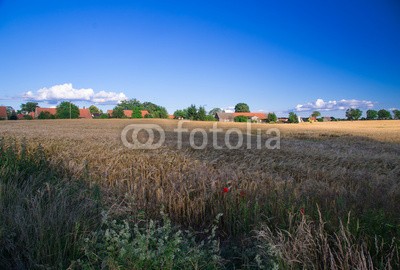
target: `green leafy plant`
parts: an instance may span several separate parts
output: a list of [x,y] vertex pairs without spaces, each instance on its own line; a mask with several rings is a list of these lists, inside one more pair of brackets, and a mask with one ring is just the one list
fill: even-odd
[[120,221],[114,220],[110,220],[108,216],[104,214],[101,228],[86,239],[84,245],[85,257],[76,262],[85,269],[97,269],[104,266],[111,268],[136,269],[217,269],[221,264],[221,259],[219,255],[219,243],[215,238],[216,226],[213,227],[209,235],[205,240],[197,241],[195,235],[188,231],[183,231],[173,227],[168,217],[162,213],[162,219],[159,223],[151,220],[142,225],[136,223],[132,226],[128,221],[124,220]]

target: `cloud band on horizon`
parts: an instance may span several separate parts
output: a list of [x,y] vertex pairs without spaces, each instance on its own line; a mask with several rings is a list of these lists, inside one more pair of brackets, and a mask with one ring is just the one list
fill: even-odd
[[354,99],[350,100],[343,99],[338,101],[335,100],[326,102],[322,99],[317,99],[315,102],[311,102],[303,104],[299,104],[295,107],[294,111],[299,112],[304,112],[317,110],[324,111],[330,111],[345,110],[349,108],[363,108],[370,109],[374,107],[375,102],[364,100],[358,100]]
[[46,87],[40,89],[35,92],[29,91],[24,93],[22,97],[26,100],[41,101],[46,101],[50,103],[55,103],[59,101],[85,101],[92,102],[98,104],[114,104],[127,99],[127,97],[124,93],[120,92],[121,93],[102,91],[96,92],[91,88],[83,88],[77,89],[73,87],[72,83],[64,83],[66,84],[55,85],[48,88]]

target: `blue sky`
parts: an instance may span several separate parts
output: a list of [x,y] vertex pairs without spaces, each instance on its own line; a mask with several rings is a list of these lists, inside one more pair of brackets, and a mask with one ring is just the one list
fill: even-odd
[[274,111],[281,115],[293,110],[305,116],[315,109],[322,111],[324,115],[344,116],[343,108],[350,107],[385,109],[400,108],[400,3],[395,0],[367,1],[150,1],[84,1],[46,1],[0,0],[0,103],[18,108],[21,103],[29,100],[38,100],[42,107],[52,106],[64,99],[70,99],[82,106],[96,103],[102,109],[112,108],[118,99],[126,97],[152,102],[165,106],[170,113],[191,104],[206,105],[207,110],[217,107],[228,108],[239,102],[248,102],[252,111]]

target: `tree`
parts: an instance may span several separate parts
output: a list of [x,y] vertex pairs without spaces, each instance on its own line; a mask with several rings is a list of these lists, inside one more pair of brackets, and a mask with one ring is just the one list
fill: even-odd
[[223,111],[219,108],[213,108],[213,109],[209,111],[209,115],[215,116],[215,114],[220,112]]
[[125,100],[120,102],[116,107],[120,107],[124,110],[135,110],[136,107],[140,110],[146,110],[155,118],[168,118],[168,114],[167,110],[163,107],[158,105],[151,102],[145,102],[141,103],[139,100],[135,99],[130,99],[132,100]]
[[14,108],[10,106],[7,106],[6,109],[7,115],[7,119],[11,119],[10,118],[13,112],[15,112]]
[[368,120],[372,120],[377,119],[378,115],[378,112],[375,110],[367,110],[366,115],[367,113],[367,118]]
[[197,120],[204,121],[206,120],[206,111],[204,107],[202,106],[200,106],[198,110],[197,116]]
[[348,120],[357,120],[361,117],[362,113],[362,111],[358,109],[355,109],[351,108],[346,110],[346,116]]
[[121,106],[117,106],[113,109],[112,113],[112,117],[115,118],[123,118],[125,117],[124,110]]
[[234,122],[247,122],[248,120],[249,119],[245,116],[237,116],[235,117],[234,118]]
[[140,101],[136,99],[131,99],[129,100],[124,100],[120,102],[117,106],[122,108],[124,110],[132,110],[136,107],[139,107],[141,110],[144,109]]
[[236,104],[235,108],[235,112],[250,112],[249,106],[245,103],[239,103],[237,104]]
[[191,120],[197,120],[197,110],[196,106],[192,104],[191,106],[187,108],[187,118]]
[[391,113],[388,111],[384,109],[382,109],[378,111],[378,118],[379,120],[383,120],[392,119]]
[[142,114],[140,109],[139,107],[135,107],[132,112],[132,116],[130,117],[135,118],[142,118]]
[[321,113],[319,111],[314,111],[311,115],[311,117],[319,118],[317,117],[321,116]]
[[299,122],[297,114],[293,113],[295,112],[291,112],[289,113],[288,122],[291,123],[297,123]]
[[21,112],[26,113],[35,112],[36,108],[38,107],[38,103],[36,102],[28,102],[24,104],[21,104]]
[[146,110],[155,118],[168,118],[168,114],[167,110],[163,107],[158,105],[151,102],[143,102],[142,106],[141,104],[141,108],[142,110]]
[[216,117],[215,119],[214,115],[207,115],[205,119],[205,121],[216,121]]
[[168,116],[169,116],[167,111],[164,107],[160,106],[159,107],[158,105],[156,110],[148,110],[149,112],[153,117],[154,118],[168,118]]
[[55,119],[55,116],[50,113],[51,112],[45,111],[41,111],[38,117],[38,119],[44,120],[42,119]]
[[16,112],[14,111],[16,110],[13,110],[10,115],[9,120],[18,120],[18,117]]
[[173,115],[174,115],[174,118],[177,119],[183,119],[187,118],[187,114],[186,114],[185,110],[176,110]]
[[395,109],[394,111],[393,109],[393,113],[394,119],[400,119],[400,110]]
[[94,105],[91,105],[89,108],[90,113],[93,114],[101,114],[102,112],[99,108]]
[[273,123],[277,122],[277,117],[275,113],[269,113],[268,116],[268,122]]
[[70,118],[74,119],[79,118],[80,112],[78,106],[77,106],[71,102],[66,101],[62,102],[57,106],[56,113],[57,118],[64,119],[70,119]]

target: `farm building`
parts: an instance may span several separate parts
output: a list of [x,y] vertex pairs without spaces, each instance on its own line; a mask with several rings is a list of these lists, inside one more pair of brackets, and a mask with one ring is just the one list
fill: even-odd
[[5,106],[0,106],[0,120],[6,120],[7,118],[7,107]]
[[[41,112],[48,112],[52,115],[56,115],[57,111],[57,109],[55,108],[45,108],[37,107],[34,114],[34,118],[38,118]],[[80,112],[79,118],[90,119],[92,119],[92,114],[91,114],[89,109],[87,108],[81,108],[83,109],[79,109],[79,114]]]
[[265,122],[267,118],[267,115],[264,113],[256,113],[252,112],[244,113],[246,112],[241,112],[239,113],[233,113],[234,115],[234,117],[240,116],[244,116],[248,118],[250,120],[254,122],[259,122],[257,123]]
[[79,117],[80,118],[88,119],[92,119],[93,118],[92,114],[91,114],[89,109],[85,108],[81,109],[79,109],[80,114]]
[[52,115],[56,115],[56,108],[45,108],[37,107],[35,110],[34,118],[38,118],[41,112],[46,112],[46,111],[50,113]]
[[256,122],[260,123],[267,120],[267,115],[264,113],[243,112],[233,113],[228,113],[220,112],[215,114],[215,116],[218,121],[223,122],[234,122],[234,118],[238,116],[242,116],[247,117],[249,121]]
[[288,123],[289,122],[289,118],[283,117],[278,118],[278,121],[276,122],[281,123]]

